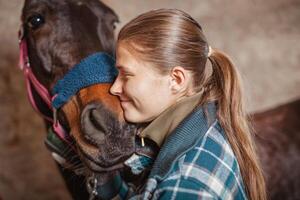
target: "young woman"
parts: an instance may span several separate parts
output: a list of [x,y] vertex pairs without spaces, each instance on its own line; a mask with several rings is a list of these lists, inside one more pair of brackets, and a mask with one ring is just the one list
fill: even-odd
[[116,55],[116,65],[119,71],[118,77],[111,88],[111,93],[119,97],[125,118],[128,122],[148,124],[138,135],[138,137],[151,139],[160,147],[160,151],[151,168],[150,174],[143,188],[138,191],[118,186],[116,191],[119,191],[122,198],[144,199],[244,199],[261,200],[266,199],[264,180],[256,156],[244,111],[238,73],[229,58],[223,53],[210,47],[199,24],[187,14],[181,11],[172,9],[161,9],[145,13],[134,19],[122,28],[118,37]]

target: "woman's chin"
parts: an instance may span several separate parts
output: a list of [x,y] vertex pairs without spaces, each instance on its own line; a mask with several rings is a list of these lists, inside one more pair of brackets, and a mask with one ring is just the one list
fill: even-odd
[[136,114],[130,111],[124,109],[124,117],[127,122],[134,123],[141,123],[142,121],[140,117]]
[[141,111],[141,109],[137,109],[135,105],[130,101],[128,102],[121,102],[121,106],[123,111],[124,117],[124,118],[127,122],[134,123],[146,123],[151,121],[155,118],[153,117],[148,117],[153,115],[146,114],[146,113]]
[[132,123],[138,123],[139,121],[133,105],[132,106],[132,102],[127,101],[125,102],[121,102],[121,106],[123,111],[125,120]]

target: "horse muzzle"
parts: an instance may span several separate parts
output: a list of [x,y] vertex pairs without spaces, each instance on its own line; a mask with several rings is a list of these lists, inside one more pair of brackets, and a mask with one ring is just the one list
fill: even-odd
[[117,97],[109,94],[110,84],[96,84],[82,89],[65,104],[62,109],[67,119],[70,129],[70,136],[75,140],[75,144],[83,158],[93,162],[103,168],[111,167],[112,166],[123,161],[124,159],[134,151],[134,140],[136,128],[131,124],[125,122]]
[[70,135],[75,139],[75,143],[82,161],[88,168],[94,172],[102,172],[116,170],[124,167],[122,163],[135,153],[152,158],[156,156],[158,149],[157,145],[152,141],[146,139],[146,145],[142,146],[140,139],[136,136],[137,130],[137,126],[126,122],[123,117],[123,113],[120,107],[120,103],[117,97],[109,94],[110,84],[96,84],[83,89],[66,104],[63,109],[70,127]]

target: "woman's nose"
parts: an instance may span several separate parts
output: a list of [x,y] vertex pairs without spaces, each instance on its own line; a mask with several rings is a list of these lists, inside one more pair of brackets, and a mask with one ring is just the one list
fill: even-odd
[[122,92],[122,84],[120,80],[119,81],[119,77],[117,77],[110,89],[110,93],[117,96],[121,96],[120,95]]

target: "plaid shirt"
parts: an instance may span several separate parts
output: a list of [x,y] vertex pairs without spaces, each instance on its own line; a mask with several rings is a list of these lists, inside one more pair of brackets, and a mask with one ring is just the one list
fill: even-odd
[[[202,108],[198,108],[185,119],[165,141],[151,169],[151,172],[146,182],[142,191],[137,193],[118,177],[113,184],[119,188],[115,190],[115,194],[110,194],[105,198],[128,199],[158,199],[162,200],[181,199],[187,200],[192,199],[247,199],[238,163],[221,127],[216,119],[214,105],[208,106],[209,119],[213,119],[213,122],[210,126]],[[145,163],[149,165],[143,157],[134,157],[132,162],[135,169],[142,169]],[[103,195],[104,187],[98,192]],[[139,162],[140,158],[144,161]]]

